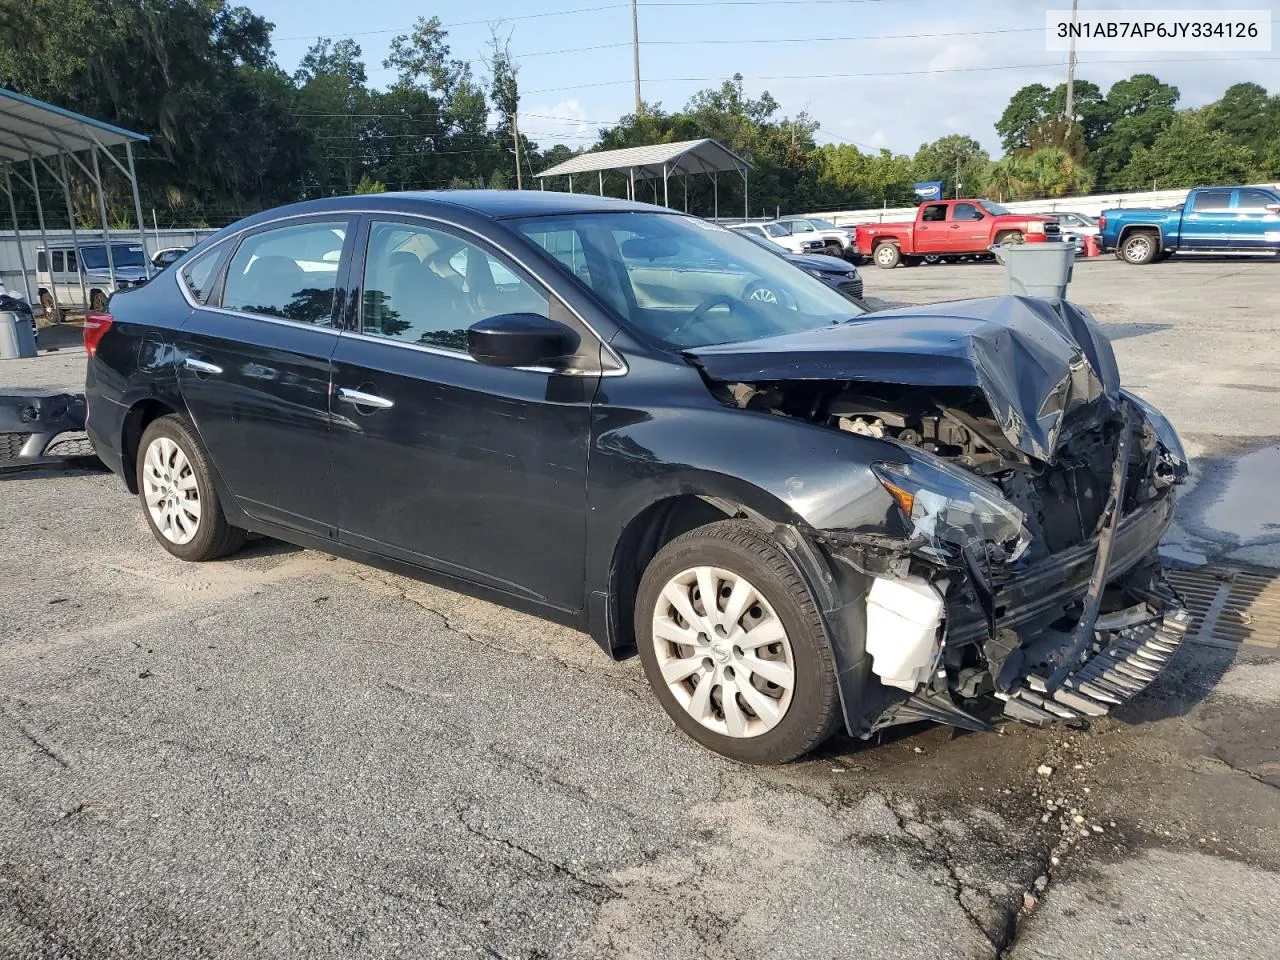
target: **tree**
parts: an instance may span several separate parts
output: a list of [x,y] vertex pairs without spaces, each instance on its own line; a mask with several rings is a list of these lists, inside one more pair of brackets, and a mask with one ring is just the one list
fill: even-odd
[[1182,110],[1149,147],[1140,145],[1135,148],[1131,162],[1125,167],[1120,178],[1122,185],[1133,189],[1178,188],[1209,184],[1225,184],[1238,183],[1247,180],[1255,159],[1249,147],[1231,141],[1222,131],[1209,129],[1207,110]]
[[980,193],[985,185],[986,174],[990,161],[986,152],[977,141],[965,135],[953,134],[920,146],[912,161],[912,175],[916,181],[943,181],[945,196],[957,196],[957,174],[960,185],[959,190],[970,196]]
[[354,189],[354,194],[359,195],[379,194],[385,192],[386,188],[385,184],[380,181],[373,180],[366,174],[361,179]]
[[1092,167],[1104,186],[1110,186],[1121,174],[1137,148],[1151,146],[1174,118],[1179,92],[1176,87],[1163,83],[1152,74],[1137,74],[1112,85],[1107,95],[1107,105],[1113,117],[1110,128],[1098,141],[1092,157]]
[[348,38],[335,42],[322,37],[308,49],[294,75],[301,122],[311,135],[313,146],[311,189],[321,195],[353,191],[365,168],[365,134],[369,95],[366,85],[366,71],[360,46]]
[[1280,95],[1269,97],[1266,90],[1256,83],[1239,83],[1228,87],[1219,101],[1211,105],[1206,115],[1208,129],[1220,131],[1231,141],[1250,147],[1261,160],[1270,146],[1280,140]]
[[1014,94],[995,126],[1005,150],[1010,153],[1029,146],[1031,130],[1050,113],[1052,106],[1052,94],[1049,88],[1038,82],[1023,87]]
[[520,69],[510,54],[509,45],[510,36],[500,37],[496,27],[492,27],[489,44],[490,54],[487,60],[487,65],[490,72],[490,97],[500,117],[500,130],[504,130],[512,139],[516,176],[517,189],[523,189],[520,155],[521,145],[518,124],[518,112],[520,97],[517,76]]

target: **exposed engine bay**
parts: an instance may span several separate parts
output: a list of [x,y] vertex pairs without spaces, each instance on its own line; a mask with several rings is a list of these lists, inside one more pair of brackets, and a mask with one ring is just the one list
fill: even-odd
[[[1056,553],[1097,535],[1109,489],[1117,435],[1123,428],[1123,417],[1107,415],[1101,404],[1080,408],[1065,422],[1053,461],[1043,461],[1019,450],[1008,440],[981,393],[970,390],[920,388],[886,384],[801,381],[763,384],[736,383],[717,385],[723,399],[742,408],[800,418],[853,434],[889,440],[933,454],[993,483],[1025,515],[1032,538],[1026,559],[1036,560]],[[1158,441],[1148,427],[1136,426],[1122,511],[1126,512],[1157,495],[1174,481],[1171,468],[1154,455]]]
[[[1036,723],[1098,715],[1142,688],[1177,647],[1180,612],[1167,626],[1161,599],[1146,592],[1159,584],[1158,568],[1147,562],[1127,579],[1136,586],[1114,585],[1099,592],[1093,609],[1075,593],[1014,624],[1002,623],[998,591],[1036,569],[1112,536],[1124,518],[1168,495],[1181,476],[1146,417],[1104,402],[1077,406],[1061,423],[1053,457],[1042,460],[1014,447],[981,393],[968,389],[804,380],[785,382],[711,384],[721,402],[772,415],[798,417],[828,428],[922,450],[990,483],[1021,513],[1029,538],[1016,557],[995,550],[951,556],[918,548],[904,561],[868,551],[841,554],[873,577],[867,597],[866,649],[885,695],[869,699],[863,729],[865,734],[890,724],[925,718],[982,729],[981,704],[1002,701],[1007,715]],[[1148,648],[1133,655],[1127,633],[1114,643],[1092,625],[1119,614],[1121,624],[1155,624]],[[1085,670],[1090,659],[1097,679],[1059,677],[1072,666]],[[1118,514],[1108,529],[1112,485],[1121,486]],[[1112,664],[1120,656],[1133,656],[1134,663]],[[1066,688],[1044,689],[1054,680]]]

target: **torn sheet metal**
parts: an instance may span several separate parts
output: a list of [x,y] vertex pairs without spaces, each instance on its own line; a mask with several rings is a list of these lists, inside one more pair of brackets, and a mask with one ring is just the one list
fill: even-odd
[[970,387],[982,391],[1006,438],[1020,451],[1038,460],[1051,461],[1063,429],[1077,410],[1099,403],[1109,412],[1119,404],[1120,378],[1111,344],[1087,310],[1066,302],[1020,297],[1001,297],[896,309],[789,336],[695,348],[685,353],[715,380],[752,383],[797,380],[845,380],[929,387]]

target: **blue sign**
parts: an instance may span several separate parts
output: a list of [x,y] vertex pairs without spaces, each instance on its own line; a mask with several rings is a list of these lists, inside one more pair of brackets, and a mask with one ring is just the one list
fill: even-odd
[[914,183],[914,191],[920,201],[941,200],[942,194],[943,183],[939,181]]

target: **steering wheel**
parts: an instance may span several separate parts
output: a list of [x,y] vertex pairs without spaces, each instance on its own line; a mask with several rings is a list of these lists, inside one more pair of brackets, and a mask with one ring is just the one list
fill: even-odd
[[732,309],[737,302],[736,298],[723,294],[715,294],[705,299],[692,310],[685,321],[675,326],[670,332],[669,336],[676,337],[703,320],[709,312],[719,306],[726,306]]

